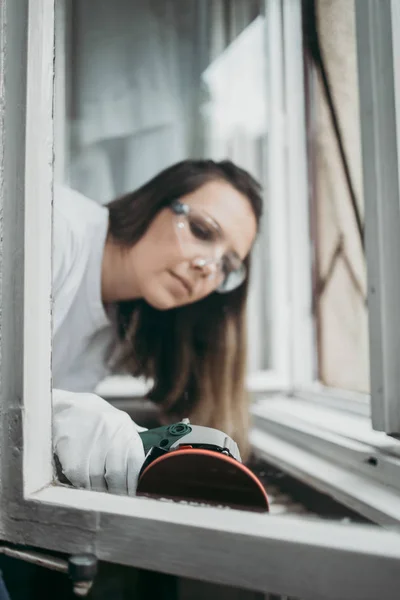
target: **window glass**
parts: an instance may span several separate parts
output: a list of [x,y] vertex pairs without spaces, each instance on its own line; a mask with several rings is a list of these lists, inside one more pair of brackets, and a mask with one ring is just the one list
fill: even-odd
[[[267,102],[267,86],[264,2],[259,0],[117,0],[111,3],[104,0],[74,1],[65,3],[64,14],[60,8],[56,32],[57,49],[56,68],[56,178],[99,203],[106,203],[118,196],[136,189],[166,167],[185,158],[229,158],[246,169],[266,186]],[[270,362],[269,343],[268,249],[264,225],[256,247],[252,272],[248,316],[250,338],[249,349],[249,368],[252,372],[268,369]]]

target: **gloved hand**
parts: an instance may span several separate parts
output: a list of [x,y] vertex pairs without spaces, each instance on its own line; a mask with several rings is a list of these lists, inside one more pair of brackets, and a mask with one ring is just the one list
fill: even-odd
[[117,409],[95,394],[85,393],[74,393],[53,389],[53,451],[57,456],[64,474],[73,485],[77,487],[125,495],[135,495],[138,476],[145,458],[143,445],[138,432],[146,430],[136,425],[126,413]]

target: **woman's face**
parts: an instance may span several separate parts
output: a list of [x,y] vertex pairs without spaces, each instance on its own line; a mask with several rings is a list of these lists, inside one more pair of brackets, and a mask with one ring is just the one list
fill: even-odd
[[218,265],[229,264],[230,258],[243,260],[249,253],[256,236],[257,224],[249,200],[227,182],[216,180],[207,183],[188,195],[179,199],[183,203],[188,205],[193,214],[203,216],[210,225],[214,225],[218,234],[218,239],[214,242],[204,242],[193,237],[185,219],[179,217],[169,208],[163,209],[152,222],[146,233],[135,246],[130,249],[126,256],[128,271],[135,274],[135,286],[141,297],[154,307],[161,310],[169,309],[198,301],[211,293],[221,284],[224,277]]

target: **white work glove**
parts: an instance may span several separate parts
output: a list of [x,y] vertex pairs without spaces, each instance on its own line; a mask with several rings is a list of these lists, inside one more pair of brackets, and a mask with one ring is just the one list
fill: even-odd
[[143,445],[138,432],[146,430],[136,425],[126,413],[117,409],[95,394],[85,393],[74,393],[53,389],[53,451],[57,456],[64,474],[73,485],[77,487],[123,495],[135,495],[138,476],[145,458]]

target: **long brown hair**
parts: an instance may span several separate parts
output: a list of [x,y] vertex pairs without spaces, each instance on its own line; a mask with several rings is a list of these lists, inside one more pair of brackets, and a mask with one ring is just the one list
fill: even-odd
[[[240,287],[226,294],[213,293],[196,303],[165,311],[156,310],[142,299],[118,302],[116,322],[120,342],[118,366],[133,375],[152,379],[154,383],[148,397],[160,406],[167,421],[171,422],[188,416],[193,423],[217,428],[232,436],[239,445],[243,456],[247,456],[249,415],[247,394],[245,388],[246,362],[246,304],[248,285],[248,277]],[[246,197],[252,208],[258,224],[262,213],[262,202],[260,186],[247,172],[228,161],[215,162],[210,160],[185,160],[166,169],[136,191],[109,203],[109,234],[113,241],[124,247],[131,247],[142,237],[158,212],[176,200],[196,190],[209,181],[225,180]],[[250,255],[244,261],[250,273]]]

